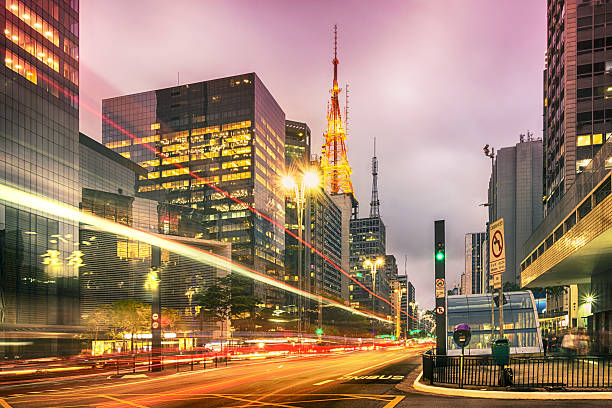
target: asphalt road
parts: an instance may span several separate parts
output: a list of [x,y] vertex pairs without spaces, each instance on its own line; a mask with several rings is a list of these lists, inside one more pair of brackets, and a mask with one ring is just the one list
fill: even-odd
[[[582,404],[578,401],[530,401],[496,400],[438,397],[412,391],[402,392],[395,387],[400,382],[413,379],[419,371],[420,356],[417,350],[388,350],[357,352],[320,357],[279,359],[237,363],[224,367],[190,372],[154,374],[141,378],[94,378],[79,382],[74,379],[41,383],[29,388],[11,389],[0,387],[0,408],[43,407],[102,407],[107,408],[130,407],[283,407],[287,408],[304,407],[390,408],[397,407],[492,407],[503,406],[574,407]],[[610,407],[610,401],[588,401],[588,407]]]

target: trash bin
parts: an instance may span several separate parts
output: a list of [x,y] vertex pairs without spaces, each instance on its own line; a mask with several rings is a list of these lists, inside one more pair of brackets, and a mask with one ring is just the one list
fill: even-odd
[[499,339],[495,339],[492,344],[492,354],[495,364],[498,365],[504,366],[509,364],[510,347],[509,340],[505,338],[501,338]]

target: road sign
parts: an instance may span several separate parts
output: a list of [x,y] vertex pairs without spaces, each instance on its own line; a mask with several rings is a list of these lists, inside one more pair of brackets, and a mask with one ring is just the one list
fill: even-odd
[[444,314],[445,310],[445,307],[443,306],[439,306],[437,307],[436,308],[436,312],[439,316],[440,315]]
[[502,274],[505,270],[505,250],[504,227],[503,217],[497,221],[491,224],[489,230],[489,253],[490,257],[489,266],[490,275]]
[[502,278],[501,280],[502,274],[500,273],[496,273],[498,274],[493,275],[491,281],[491,285],[493,289],[500,289],[502,286]]
[[445,279],[436,279],[435,282],[435,294],[436,298],[441,298],[445,297]]
[[152,315],[152,319],[154,320],[158,320],[159,316],[158,313],[153,313]]

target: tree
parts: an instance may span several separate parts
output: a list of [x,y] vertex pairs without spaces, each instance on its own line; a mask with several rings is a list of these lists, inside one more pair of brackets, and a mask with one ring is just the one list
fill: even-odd
[[92,332],[94,340],[98,341],[98,335],[99,333],[107,330],[110,322],[110,309],[109,305],[103,305],[98,307],[88,314],[85,320],[85,324],[88,332]]
[[222,278],[216,278],[212,285],[205,287],[195,295],[193,299],[201,306],[199,313],[201,321],[206,320],[211,321],[223,321],[229,318],[237,319],[246,317],[250,317],[251,323],[260,300],[251,294],[252,288],[250,280],[237,274],[232,273]]
[[168,308],[162,308],[161,323],[162,329],[168,331],[175,331],[181,327],[183,322],[181,318],[180,314],[177,310]]
[[130,333],[130,350],[133,350],[133,340],[134,334],[140,331],[148,330],[150,322],[151,306],[136,300],[121,300],[113,302],[109,307],[109,324],[112,333],[116,336],[126,333]]
[[515,283],[515,282],[508,281],[503,284],[503,292],[510,292],[519,291],[521,290],[520,286]]

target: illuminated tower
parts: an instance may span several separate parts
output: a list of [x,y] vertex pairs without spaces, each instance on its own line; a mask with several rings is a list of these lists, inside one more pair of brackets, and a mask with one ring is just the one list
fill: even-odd
[[351,172],[347,157],[345,142],[346,136],[344,127],[342,122],[338,96],[341,90],[338,86],[337,75],[338,58],[337,57],[337,26],[334,24],[334,58],[332,62],[334,67],[333,86],[331,90],[331,103],[328,107],[327,120],[327,130],[324,135],[325,137],[325,143],[322,150],[322,165],[324,176],[325,188],[327,192],[333,195],[342,194],[349,194],[353,195],[353,188],[350,176]]

